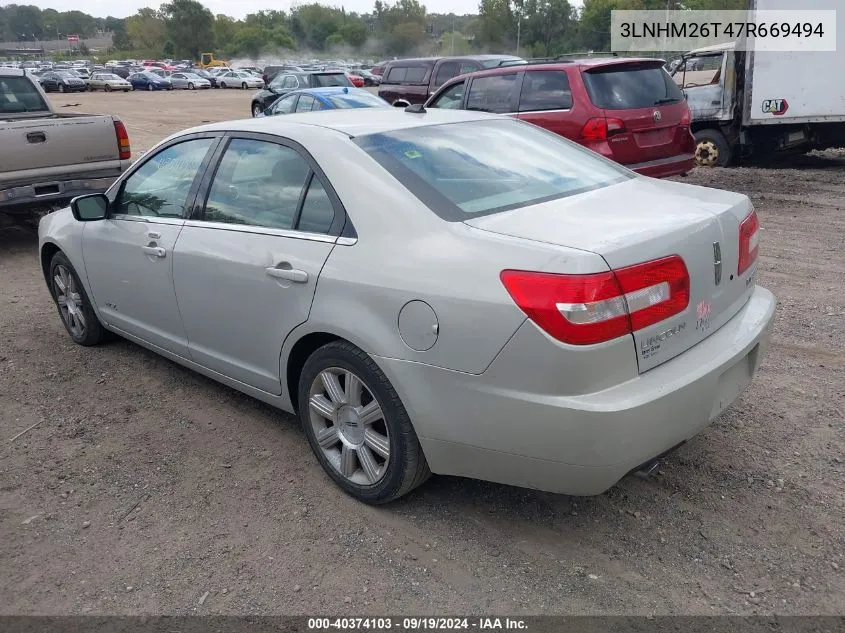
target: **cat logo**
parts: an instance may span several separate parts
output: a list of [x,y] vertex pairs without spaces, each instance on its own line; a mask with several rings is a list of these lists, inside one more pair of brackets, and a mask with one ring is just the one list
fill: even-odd
[[763,113],[779,116],[785,114],[788,108],[788,103],[786,99],[771,99],[762,101],[762,109]]

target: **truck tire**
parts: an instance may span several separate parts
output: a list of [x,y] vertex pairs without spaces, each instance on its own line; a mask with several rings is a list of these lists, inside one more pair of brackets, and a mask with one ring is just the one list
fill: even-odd
[[724,136],[718,129],[708,128],[697,131],[694,136],[696,144],[695,155],[696,166],[711,167],[715,166],[722,167],[726,167],[731,164],[733,157],[733,149]]

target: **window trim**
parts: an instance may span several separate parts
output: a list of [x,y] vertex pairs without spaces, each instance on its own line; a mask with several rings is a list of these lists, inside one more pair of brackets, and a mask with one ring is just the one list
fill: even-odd
[[444,93],[459,84],[464,84],[464,91],[459,105],[456,109],[461,110],[465,110],[466,100],[468,92],[468,88],[471,78],[467,78],[452,82],[450,85],[451,79],[443,84],[431,100],[431,107],[439,109],[443,109],[436,105],[435,105],[442,97]]
[[[338,236],[357,237],[342,203],[333,186],[322,169],[307,150],[299,143],[289,138],[262,133],[227,131],[211,156],[211,165],[207,167],[200,182],[190,214],[186,219],[186,225],[191,226],[224,227],[230,230],[251,233],[259,233],[304,239],[314,239],[318,237],[317,241],[334,241]],[[325,234],[318,234],[302,231],[296,228],[282,229],[258,226],[230,224],[208,221],[202,218],[214,178],[221,163],[222,158],[232,141],[237,139],[268,142],[294,150],[306,161],[310,170],[301,190],[291,227],[297,226],[307,190],[314,175],[318,177],[328,195],[334,210],[334,217],[329,231]]]
[[[109,201],[109,208],[105,219],[139,221],[157,223],[181,223],[193,212],[197,193],[210,164],[218,149],[224,133],[222,131],[190,134],[173,139],[157,147],[135,163],[125,172],[123,176],[108,189],[105,194]],[[138,171],[162,152],[182,143],[201,139],[212,139],[212,142],[201,162],[187,195],[185,209],[181,218],[166,217],[160,218],[148,216],[136,216],[116,212],[114,206],[124,191],[126,182]]]
[[292,113],[300,112],[299,105],[303,98],[303,97],[307,97],[311,99],[311,107],[307,110],[302,110],[301,112],[310,112],[313,107],[314,102],[316,101],[313,95],[307,94],[299,94],[297,100]]

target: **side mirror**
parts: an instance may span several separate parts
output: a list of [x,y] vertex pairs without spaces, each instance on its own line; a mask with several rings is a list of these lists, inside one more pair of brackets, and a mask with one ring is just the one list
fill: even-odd
[[108,198],[102,193],[79,196],[71,200],[70,206],[74,217],[77,221],[85,222],[101,220],[107,217],[109,204]]

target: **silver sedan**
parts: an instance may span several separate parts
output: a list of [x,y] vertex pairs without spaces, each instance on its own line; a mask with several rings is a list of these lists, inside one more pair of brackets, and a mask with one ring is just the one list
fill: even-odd
[[194,90],[199,89],[211,89],[211,83],[207,80],[193,73],[187,72],[174,72],[168,76],[174,88]]
[[132,90],[132,84],[115,74],[111,73],[93,73],[90,78],[85,81],[91,91],[102,90],[109,92],[115,90],[121,90],[125,92]]
[[563,493],[595,494],[699,433],[743,392],[760,364],[769,336],[776,299],[755,283],[760,222],[744,195],[642,177],[560,137],[521,122],[475,112],[362,109],[319,112],[213,124],[180,132],[148,151],[107,193],[84,196],[40,221],[39,246],[44,276],[68,335],[79,345],[95,345],[112,332],[298,417],[314,452],[331,479],[364,502],[383,503],[411,491],[434,471]]
[[262,88],[264,85],[263,79],[245,71],[230,71],[216,75],[218,84],[222,88],[239,88],[243,89],[254,88]]

